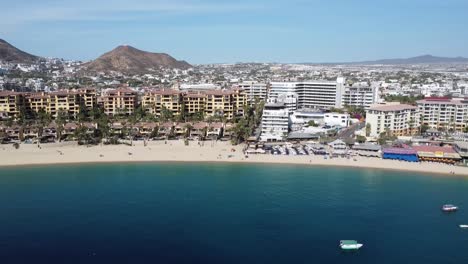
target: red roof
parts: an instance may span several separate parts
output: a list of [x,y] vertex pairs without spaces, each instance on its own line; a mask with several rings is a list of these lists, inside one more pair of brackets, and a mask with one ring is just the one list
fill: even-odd
[[449,147],[433,146],[413,146],[413,149],[417,151],[418,152],[429,152],[436,153],[434,152],[452,153],[456,153],[456,152],[452,147],[448,146]]
[[409,110],[413,110],[418,108],[418,107],[410,105],[404,104],[392,104],[390,105],[386,105],[370,107],[369,110],[382,111],[386,112],[387,111],[396,111]]

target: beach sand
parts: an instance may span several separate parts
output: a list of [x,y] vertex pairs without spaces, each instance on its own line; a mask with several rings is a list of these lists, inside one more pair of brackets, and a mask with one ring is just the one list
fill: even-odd
[[41,148],[33,144],[21,144],[20,148],[16,149],[11,145],[0,145],[0,166],[42,165],[49,164],[91,163],[104,162],[162,162],[166,161],[189,162],[231,162],[286,164],[294,164],[354,167],[411,171],[434,174],[451,174],[468,176],[468,167],[461,167],[435,163],[410,163],[401,161],[387,160],[376,158],[356,157],[356,161],[352,159],[341,158],[325,159],[321,156],[292,156],[270,155],[248,155],[247,159],[242,152],[243,145],[233,146],[228,142],[216,142],[206,141],[202,147],[195,141],[191,141],[189,146],[185,146],[182,140],[172,141],[150,141],[145,147],[142,141],[135,141],[133,146],[121,145],[78,146],[76,142],[67,142],[48,144],[41,144]]

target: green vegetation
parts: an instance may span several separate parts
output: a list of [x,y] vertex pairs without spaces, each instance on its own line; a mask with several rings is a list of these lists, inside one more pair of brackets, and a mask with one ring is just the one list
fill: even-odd
[[318,127],[320,125],[316,123],[312,120],[308,122],[308,126],[314,127]]
[[411,104],[411,105],[415,104],[417,100],[425,99],[423,95],[413,96],[394,95],[388,95],[383,99],[388,102],[399,102],[403,104]]

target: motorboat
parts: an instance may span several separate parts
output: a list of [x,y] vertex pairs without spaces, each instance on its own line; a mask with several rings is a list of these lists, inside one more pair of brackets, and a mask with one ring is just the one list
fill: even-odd
[[468,225],[459,225],[460,228],[464,229],[468,229]]
[[340,243],[340,248],[344,250],[357,250],[359,249],[364,245],[359,243],[355,240],[341,240]]
[[445,204],[447,205],[443,205],[442,210],[442,211],[447,212],[453,212],[458,210],[458,207],[454,205],[450,204]]

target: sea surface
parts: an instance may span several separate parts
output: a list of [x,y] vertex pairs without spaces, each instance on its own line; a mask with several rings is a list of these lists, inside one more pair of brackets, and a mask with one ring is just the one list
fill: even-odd
[[[392,171],[286,165],[192,164],[173,163],[167,164],[142,163],[132,164],[63,165],[13,168],[0,168],[0,263],[245,263],[348,263],[425,263],[468,263],[468,230],[459,229],[458,224],[468,224],[468,177],[428,175]],[[353,253],[340,251],[338,245],[340,239],[354,239],[365,244],[361,250]],[[458,212],[449,214],[441,212],[440,207],[447,202],[461,206]]]

